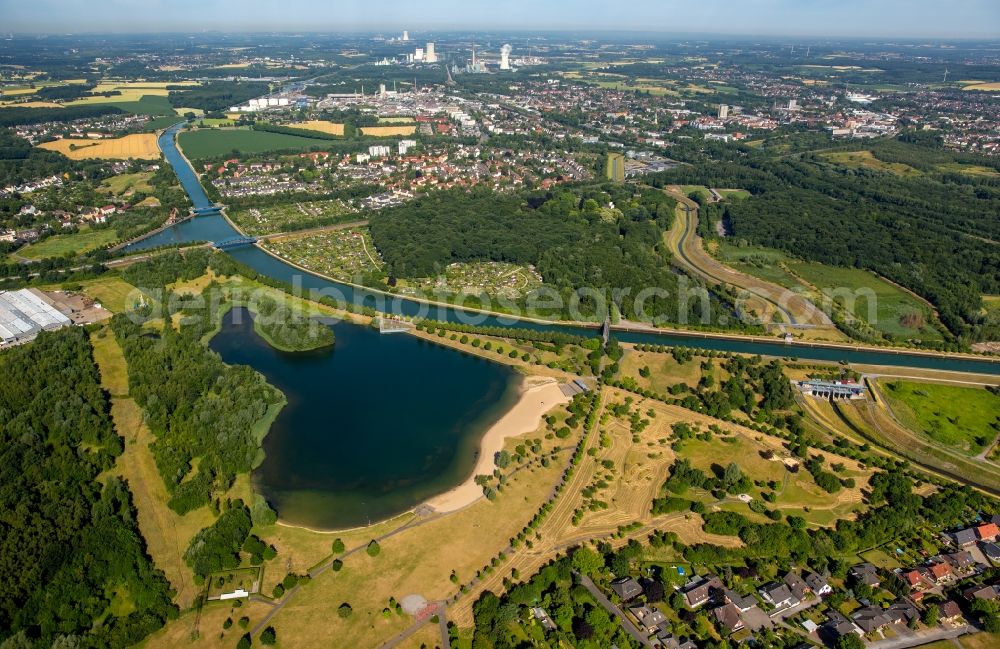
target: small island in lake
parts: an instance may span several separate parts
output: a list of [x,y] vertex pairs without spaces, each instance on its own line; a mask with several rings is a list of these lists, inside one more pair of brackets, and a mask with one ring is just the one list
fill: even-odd
[[332,328],[321,321],[302,314],[265,296],[255,305],[253,321],[256,333],[278,350],[288,352],[302,352],[331,347],[335,344],[335,335]]

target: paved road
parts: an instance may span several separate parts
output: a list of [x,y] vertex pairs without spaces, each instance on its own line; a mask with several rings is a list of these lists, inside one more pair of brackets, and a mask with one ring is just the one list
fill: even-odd
[[875,642],[868,644],[868,649],[905,649],[919,646],[942,640],[950,640],[966,634],[978,631],[974,626],[967,625],[954,628],[940,627],[930,630],[913,633]]
[[639,631],[636,627],[618,607],[612,604],[610,600],[601,592],[590,578],[584,575],[573,572],[579,577],[580,581],[584,586],[607,611],[620,619],[625,629],[637,642],[646,647],[652,648],[653,646],[647,637]]

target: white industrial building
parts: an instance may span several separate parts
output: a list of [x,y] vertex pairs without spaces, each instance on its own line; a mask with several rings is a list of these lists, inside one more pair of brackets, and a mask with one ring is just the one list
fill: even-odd
[[0,291],[0,347],[6,346],[31,340],[42,330],[54,330],[71,324],[71,320],[44,299],[44,295],[36,289],[23,289],[15,291]]

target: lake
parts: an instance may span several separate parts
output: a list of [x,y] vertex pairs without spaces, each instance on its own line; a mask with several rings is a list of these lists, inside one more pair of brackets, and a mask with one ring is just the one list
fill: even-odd
[[275,421],[263,443],[266,459],[252,474],[254,489],[269,501],[283,521],[312,528],[339,529],[365,525],[389,518],[457,485],[471,475],[483,433],[517,401],[521,377],[510,368],[403,334],[380,334],[376,329],[347,323],[332,324],[337,339],[334,348],[301,353],[276,351],[254,332],[251,317],[244,308],[230,310],[210,346],[228,363],[250,365],[287,396],[288,402]]

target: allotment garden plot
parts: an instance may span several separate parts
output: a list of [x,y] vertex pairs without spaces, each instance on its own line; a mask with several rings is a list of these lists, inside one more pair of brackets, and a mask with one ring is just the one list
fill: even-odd
[[353,209],[339,201],[309,201],[233,210],[229,217],[246,233],[254,235],[271,234],[333,224],[337,222],[351,220],[353,213]]
[[267,248],[297,265],[338,280],[353,281],[363,275],[382,274],[383,263],[373,245],[367,229],[359,228],[352,228],[305,236],[284,238],[266,243]]
[[515,299],[522,297],[542,285],[542,277],[533,267],[501,262],[478,262],[476,263],[455,263],[448,265],[438,277],[410,279],[401,284],[401,292],[430,293],[440,291],[478,295],[483,293]]

